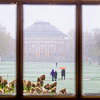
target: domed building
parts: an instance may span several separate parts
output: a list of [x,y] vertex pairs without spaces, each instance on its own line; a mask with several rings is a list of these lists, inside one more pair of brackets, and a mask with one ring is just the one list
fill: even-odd
[[27,61],[48,61],[46,62],[51,61],[66,61],[67,53],[66,48],[68,36],[66,35],[57,28],[49,23],[47,22],[37,22],[35,23],[24,30],[24,60]]

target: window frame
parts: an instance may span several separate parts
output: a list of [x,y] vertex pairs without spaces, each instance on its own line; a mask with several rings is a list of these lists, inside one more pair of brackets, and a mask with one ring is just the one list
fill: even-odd
[[[100,96],[83,96],[82,93],[82,5],[98,5],[100,4],[100,0],[92,1],[94,0],[0,0],[0,4],[15,4],[17,5],[17,9],[16,13],[17,17],[16,19],[17,23],[16,28],[17,32],[16,33],[16,79],[17,81],[16,86],[17,84],[16,92],[16,96],[8,95],[0,96],[0,100],[1,98],[4,99],[8,98],[13,99],[27,99],[31,98],[29,99],[35,98],[33,99],[40,98],[65,98],[69,100],[69,99],[78,100],[83,99],[81,100],[91,99],[89,100],[94,99],[100,99]],[[74,96],[23,96],[23,6],[24,4],[28,4],[33,5],[37,4],[38,5],[42,5],[46,4],[47,5],[76,5],[76,16],[75,14],[76,20],[76,35],[75,40],[76,38],[75,45],[75,64],[76,62],[75,67],[75,75],[76,79],[75,80],[76,84],[75,85],[76,91],[76,95]]]

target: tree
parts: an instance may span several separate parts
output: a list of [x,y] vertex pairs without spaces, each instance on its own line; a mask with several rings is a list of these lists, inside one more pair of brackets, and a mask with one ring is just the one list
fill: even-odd
[[94,43],[95,49],[94,47],[95,56],[97,57],[98,63],[99,65],[100,63],[100,29],[96,29],[94,33]]
[[75,60],[75,32],[76,31],[72,30],[68,33],[68,39],[66,40],[67,44],[66,46],[67,50],[66,49],[67,54],[67,56],[66,54],[68,62],[74,62]]
[[3,60],[1,59],[5,59],[9,58],[14,51],[11,50],[14,49],[14,40],[6,30],[6,28],[0,25],[0,59]]

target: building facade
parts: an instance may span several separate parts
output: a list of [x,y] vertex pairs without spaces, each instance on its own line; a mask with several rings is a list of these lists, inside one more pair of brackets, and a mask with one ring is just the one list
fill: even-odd
[[29,61],[48,61],[46,62],[51,61],[66,61],[67,53],[66,48],[67,44],[68,36],[61,32],[59,29],[47,22],[37,22],[25,29],[24,34],[24,60]]

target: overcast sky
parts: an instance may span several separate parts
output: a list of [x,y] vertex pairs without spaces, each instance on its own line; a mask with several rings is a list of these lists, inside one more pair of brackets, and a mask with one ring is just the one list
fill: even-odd
[[[57,28],[66,34],[72,30],[75,29],[75,7],[74,5],[70,6],[63,6],[59,5],[55,6],[49,5],[50,6],[44,5],[40,5],[42,6],[37,5],[31,6],[33,5],[24,5],[24,29],[31,25],[35,22],[41,21],[48,22],[53,25],[57,27]],[[84,6],[83,9],[83,30],[86,31],[91,31],[95,28],[100,28],[100,6]],[[0,5],[0,24],[6,27],[8,32],[12,33],[10,34],[15,34],[16,32],[16,5]]]
[[44,21],[48,22],[53,25],[55,26],[65,33],[65,34],[69,32],[70,30],[75,29],[75,6],[48,6],[44,5],[46,6],[24,6],[24,28],[28,27],[29,26],[35,22],[38,21]]

